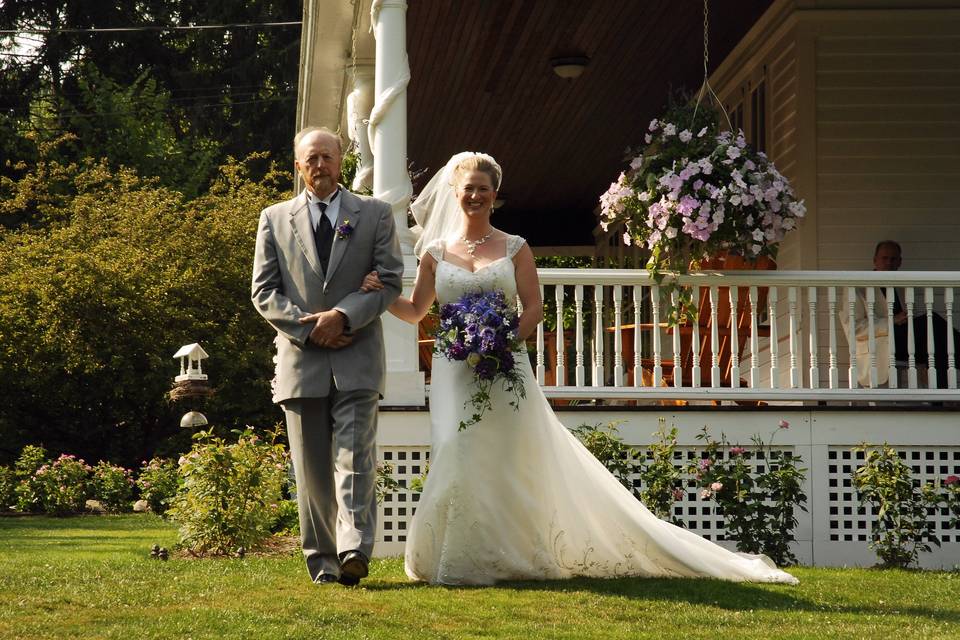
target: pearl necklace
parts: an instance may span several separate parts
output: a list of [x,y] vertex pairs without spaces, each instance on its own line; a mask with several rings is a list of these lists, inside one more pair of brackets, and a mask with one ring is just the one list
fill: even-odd
[[487,241],[494,234],[494,229],[491,229],[490,232],[476,240],[468,240],[465,235],[460,237],[460,241],[466,246],[468,255],[474,256],[476,249]]

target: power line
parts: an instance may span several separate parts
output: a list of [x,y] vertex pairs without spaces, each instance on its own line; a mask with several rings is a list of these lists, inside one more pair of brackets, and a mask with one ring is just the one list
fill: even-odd
[[[198,109],[225,108],[242,105],[289,101],[295,98],[295,96],[276,96],[278,97],[239,101],[210,103],[193,105],[193,107]],[[49,114],[49,117],[55,117],[68,119],[79,118],[96,118],[127,115],[137,115],[137,112],[132,110],[101,113],[84,113],[76,111],[65,112],[54,114]],[[38,117],[45,117],[41,114],[31,114],[31,116]]]
[[212,30],[219,29],[242,29],[251,28],[300,26],[303,21],[286,21],[284,22],[233,23],[206,25],[175,25],[171,26],[157,25],[152,25],[137,27],[85,28],[42,29],[38,28],[10,29],[0,30],[0,34],[8,35],[31,34],[44,35],[66,33],[108,33],[129,32],[162,31]]

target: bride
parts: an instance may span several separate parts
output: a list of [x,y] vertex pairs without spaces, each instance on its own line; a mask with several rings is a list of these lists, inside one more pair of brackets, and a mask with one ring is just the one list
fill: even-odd
[[[526,397],[515,411],[497,382],[491,391],[492,406],[478,423],[458,432],[458,423],[473,414],[465,405],[473,391],[473,376],[467,364],[434,357],[430,399],[432,434],[431,468],[406,541],[405,566],[407,575],[415,580],[454,585],[486,585],[505,580],[641,576],[710,577],[736,581],[797,583],[794,577],[776,568],[767,557],[733,553],[684,529],[658,519],[612,476],[555,417],[533,374],[526,353],[516,359],[525,379]],[[442,303],[455,301],[468,292],[501,290],[510,302],[519,298],[522,305],[518,331],[521,338],[529,336],[542,317],[542,302],[532,251],[523,239],[495,229],[489,220],[501,181],[501,168],[486,154],[460,153],[429,182],[412,207],[422,233],[415,250],[421,260],[411,299],[401,297],[388,309],[397,317],[414,324],[424,317],[436,297]],[[364,290],[380,287],[374,272],[364,280]]]

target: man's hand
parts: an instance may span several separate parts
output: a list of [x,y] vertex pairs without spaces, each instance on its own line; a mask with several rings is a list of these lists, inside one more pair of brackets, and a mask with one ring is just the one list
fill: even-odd
[[345,316],[337,310],[331,310],[305,315],[298,320],[302,324],[316,323],[309,336],[309,340],[320,347],[339,349],[352,343],[353,337],[344,334],[345,324]]
[[894,325],[904,325],[907,321],[907,314],[905,310],[894,315],[893,319]]

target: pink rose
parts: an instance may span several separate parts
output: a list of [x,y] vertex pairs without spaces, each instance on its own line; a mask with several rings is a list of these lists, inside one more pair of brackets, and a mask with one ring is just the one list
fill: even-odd
[[778,423],[778,427],[784,429],[788,429],[790,425],[788,421],[781,419]]
[[700,498],[703,499],[708,499],[710,498],[712,494],[710,490],[708,489],[703,489],[700,493]]
[[710,489],[715,492],[716,492],[720,491],[723,487],[722,483],[720,482],[715,482],[710,485]]
[[950,485],[957,484],[960,480],[957,475],[950,475],[944,480],[944,484],[946,485]]
[[682,490],[676,487],[673,491],[673,496],[674,500],[678,501],[683,499],[684,494]]
[[739,456],[744,454],[746,450],[742,447],[738,446],[734,446],[729,449],[730,455]]

